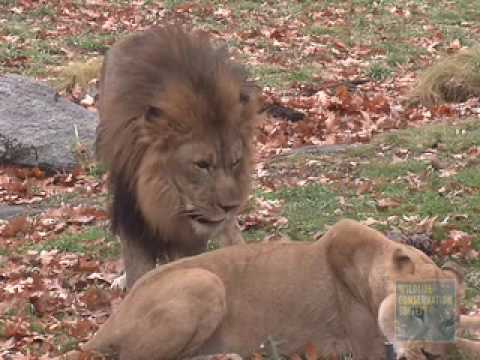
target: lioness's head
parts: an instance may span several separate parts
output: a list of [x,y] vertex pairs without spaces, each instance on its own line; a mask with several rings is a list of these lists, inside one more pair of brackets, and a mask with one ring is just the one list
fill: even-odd
[[100,96],[100,114],[102,122],[100,126],[97,147],[102,159],[111,165],[113,177],[128,178],[129,191],[134,191],[139,209],[150,228],[160,233],[169,233],[169,229],[183,229],[186,233],[206,237],[211,235],[236,213],[248,196],[249,186],[253,121],[258,111],[259,99],[257,88],[247,81],[245,71],[230,60],[226,49],[214,47],[207,37],[201,34],[189,35],[177,28],[150,29],[116,45],[109,53]]
[[[389,260],[391,262],[388,268],[390,282],[387,284],[388,292],[379,309],[378,320],[380,328],[389,341],[393,343],[399,360],[421,360],[446,359],[448,353],[452,348],[452,343],[441,339],[454,338],[456,326],[459,318],[459,309],[461,300],[463,296],[463,276],[458,270],[450,266],[440,269],[425,255],[420,251],[405,246],[394,250]],[[453,285],[456,290],[456,297],[439,297],[426,295],[432,290],[432,285],[448,287]],[[438,307],[438,302],[449,301],[453,299],[453,305],[450,309],[447,305]],[[397,282],[405,286],[401,294],[397,293]],[[433,312],[428,310],[429,306],[436,306],[440,311]],[[400,301],[399,296],[404,296]]]

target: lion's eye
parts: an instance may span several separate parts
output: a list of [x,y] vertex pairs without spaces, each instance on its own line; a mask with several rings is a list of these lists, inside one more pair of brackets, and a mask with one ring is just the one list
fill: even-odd
[[202,169],[207,170],[210,168],[210,163],[208,161],[204,160],[198,160],[200,161],[196,161],[195,164],[198,168]]
[[234,160],[232,164],[233,167],[237,167],[240,163],[241,162],[241,158],[237,158],[239,159]]

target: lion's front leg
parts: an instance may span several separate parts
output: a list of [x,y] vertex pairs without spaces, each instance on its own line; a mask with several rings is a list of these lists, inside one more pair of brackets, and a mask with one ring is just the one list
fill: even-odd
[[126,282],[126,288],[131,289],[135,282],[143,275],[147,272],[155,268],[156,264],[156,254],[151,251],[144,246],[139,239],[131,239],[125,236],[121,236],[122,249],[125,268]]
[[245,241],[243,237],[240,229],[237,222],[236,218],[234,218],[225,224],[223,231],[219,233],[215,239],[219,246],[223,247],[241,244],[245,244]]

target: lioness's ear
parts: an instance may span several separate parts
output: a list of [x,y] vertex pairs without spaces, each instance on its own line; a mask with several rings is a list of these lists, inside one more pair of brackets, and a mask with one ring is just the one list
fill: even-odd
[[148,107],[145,112],[144,116],[146,121],[151,122],[158,121],[162,115],[162,111],[160,108],[152,106],[148,106]]
[[412,274],[414,272],[415,268],[414,264],[410,257],[406,254],[400,249],[396,249],[393,254],[393,263],[396,270],[403,273],[408,273]]
[[448,271],[454,274],[457,280],[458,284],[463,284],[465,275],[465,270],[459,265],[452,261],[448,261],[442,266],[442,270],[447,271]]

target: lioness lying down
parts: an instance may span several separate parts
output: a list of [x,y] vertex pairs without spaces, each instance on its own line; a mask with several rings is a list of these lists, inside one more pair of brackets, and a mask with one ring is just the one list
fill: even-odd
[[[119,354],[121,360],[177,359],[217,353],[232,352],[245,356],[260,350],[269,337],[279,342],[278,349],[282,354],[300,353],[311,342],[322,355],[352,353],[354,359],[385,359],[384,339],[393,342],[399,359],[445,359],[448,343],[396,343],[394,332],[395,310],[395,282],[443,279],[455,279],[458,291],[462,289],[461,275],[452,270],[441,270],[426,255],[411,247],[390,241],[377,231],[350,220],[343,220],[334,226],[319,240],[313,243],[273,243],[235,246],[177,261],[148,272],[137,282],[119,307],[91,340],[83,346],[83,350]],[[476,343],[462,342],[475,351]]]

